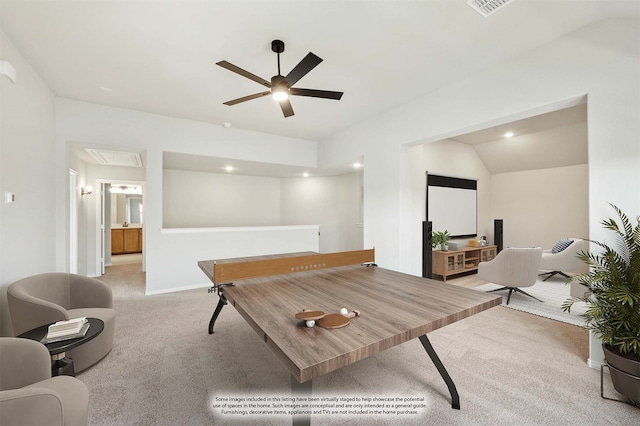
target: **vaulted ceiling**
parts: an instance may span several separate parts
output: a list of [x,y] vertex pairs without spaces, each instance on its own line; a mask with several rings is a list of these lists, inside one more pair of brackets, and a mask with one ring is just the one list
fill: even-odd
[[[637,0],[526,1],[513,0],[489,17],[482,17],[462,0],[304,1],[152,1],[0,0],[0,26],[57,96],[77,100],[166,115],[320,142],[335,132],[421,96],[440,87],[527,52],[582,27],[607,18],[639,16],[640,4]],[[452,138],[456,142],[472,145],[491,174],[587,163],[587,106],[583,105]],[[224,59],[267,80],[277,71],[276,55],[271,51],[271,40],[282,39],[286,45],[281,57],[282,73],[287,74],[310,50],[325,60],[298,82],[297,87],[344,91],[342,101],[295,97],[291,101],[296,115],[285,119],[277,103],[268,96],[229,107],[222,102],[265,90],[263,86],[215,65]],[[226,161],[222,158],[185,158],[184,154],[165,153],[165,168],[207,171],[221,170]],[[237,164],[237,173],[290,176],[303,174],[303,169],[249,163]],[[344,169],[316,170],[315,174],[329,175],[348,171]],[[85,144],[72,147],[83,157]],[[515,133],[511,139],[503,136],[508,130]]]
[[455,142],[464,143],[472,146],[490,174],[506,173],[518,171],[533,170],[588,164],[587,104],[583,103],[575,106],[539,115],[451,138]]
[[[325,0],[303,1],[88,1],[58,0],[44,1],[0,0],[0,26],[55,94],[60,97],[183,118],[321,142],[333,133],[421,96],[427,96],[431,91],[535,48],[601,19],[638,15],[638,2],[621,0],[541,1],[513,0],[500,10],[485,19],[462,0],[400,1],[339,1]],[[261,85],[215,65],[224,59],[267,80],[277,72],[276,56],[271,50],[271,40],[281,39],[287,44],[281,59],[283,74],[289,71],[310,51],[325,60],[295,86],[345,92],[341,101],[295,97],[291,98],[295,115],[286,119],[270,96],[229,107],[222,102],[265,90]]]

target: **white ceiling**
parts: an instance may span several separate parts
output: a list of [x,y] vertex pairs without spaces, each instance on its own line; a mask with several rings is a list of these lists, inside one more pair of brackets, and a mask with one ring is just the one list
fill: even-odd
[[[549,0],[545,1],[517,0],[485,19],[461,0],[309,1],[146,1],[0,0],[0,26],[57,96],[106,105],[219,124],[227,122],[236,127],[320,142],[335,132],[497,63],[515,57],[586,25],[611,17],[638,15],[638,0]],[[291,100],[296,115],[287,119],[269,96],[229,107],[222,102],[264,90],[260,85],[214,64],[224,59],[267,80],[276,73],[276,55],[269,49],[272,39],[282,39],[287,47],[281,58],[283,74],[288,73],[310,50],[325,60],[295,86],[345,92],[341,101],[296,97]]]
[[[458,136],[449,140],[471,145],[490,174],[504,173],[527,170],[535,170],[588,164],[587,104],[583,103],[575,106],[535,116],[471,133]],[[513,133],[513,137],[504,137],[507,132]]]

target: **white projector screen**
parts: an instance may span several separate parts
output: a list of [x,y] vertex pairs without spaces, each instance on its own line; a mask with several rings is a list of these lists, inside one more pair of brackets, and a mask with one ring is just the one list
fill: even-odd
[[[477,200],[476,181],[436,176],[429,176],[427,188],[427,220],[432,222],[433,233],[447,230],[452,237],[469,237],[477,235]],[[438,186],[432,184],[433,180],[437,182]]]

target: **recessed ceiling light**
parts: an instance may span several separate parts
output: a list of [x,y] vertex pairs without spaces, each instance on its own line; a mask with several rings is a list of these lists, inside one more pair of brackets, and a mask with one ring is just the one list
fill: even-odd
[[100,89],[101,91],[106,92],[111,92],[114,90],[112,89],[107,87],[101,86]]
[[227,122],[224,122],[223,125],[223,127],[228,128],[232,127],[231,126],[231,123]]
[[362,166],[362,164],[358,162],[357,162],[353,164],[353,167],[356,168],[361,168]]
[[309,177],[309,173],[308,172],[304,172],[303,175],[303,177]]
[[225,170],[228,172],[230,172],[234,170],[234,168],[230,165],[229,165],[225,167]]
[[507,138],[510,138],[514,136],[514,133],[512,132],[508,132],[503,135]]

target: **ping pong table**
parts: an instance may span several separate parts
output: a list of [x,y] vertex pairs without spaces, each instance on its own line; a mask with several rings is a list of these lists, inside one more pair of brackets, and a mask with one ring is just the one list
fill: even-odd
[[[229,302],[233,306],[281,361],[291,374],[292,394],[302,396],[311,394],[312,379],[356,362],[417,337],[444,380],[451,394],[452,408],[460,409],[459,396],[454,383],[425,334],[500,304],[503,297],[483,293],[433,280],[376,267],[374,249],[326,254],[300,253],[228,259],[199,261],[198,265],[214,284],[208,291],[218,293],[219,300],[209,324],[209,334],[213,333],[215,322],[223,307]],[[342,307],[360,311],[361,315],[345,327],[337,329],[308,328],[294,316],[305,308],[336,314]],[[293,416],[293,424],[308,424],[311,417]]]

